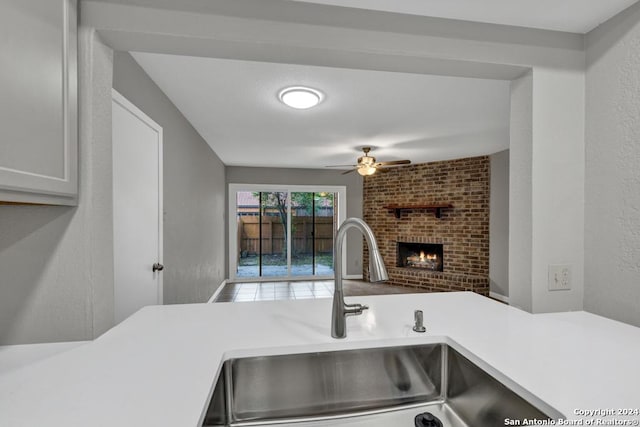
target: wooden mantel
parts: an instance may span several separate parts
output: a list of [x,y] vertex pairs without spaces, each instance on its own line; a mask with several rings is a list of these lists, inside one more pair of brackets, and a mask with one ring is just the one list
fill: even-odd
[[427,210],[433,210],[436,218],[441,218],[441,210],[444,209],[453,208],[454,206],[450,204],[437,204],[433,203],[429,204],[391,204],[382,207],[393,211],[396,218],[400,219],[401,211],[404,210],[414,210],[418,209]]

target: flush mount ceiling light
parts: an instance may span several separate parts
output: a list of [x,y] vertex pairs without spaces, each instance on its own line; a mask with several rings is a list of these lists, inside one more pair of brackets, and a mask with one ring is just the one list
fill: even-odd
[[294,86],[285,88],[279,92],[278,97],[287,106],[297,109],[307,109],[315,106],[321,102],[324,97],[322,92],[312,88],[300,86]]

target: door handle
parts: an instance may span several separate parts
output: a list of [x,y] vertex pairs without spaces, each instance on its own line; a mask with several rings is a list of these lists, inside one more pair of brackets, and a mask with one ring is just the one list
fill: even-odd
[[161,271],[165,268],[164,267],[162,264],[158,263],[154,263],[152,267],[152,272]]

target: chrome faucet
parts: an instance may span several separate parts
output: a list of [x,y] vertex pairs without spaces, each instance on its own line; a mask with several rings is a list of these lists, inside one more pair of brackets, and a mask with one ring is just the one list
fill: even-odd
[[365,305],[359,304],[346,304],[344,300],[342,278],[342,246],[348,229],[354,227],[360,230],[364,236],[368,246],[369,254],[369,281],[375,282],[388,280],[388,275],[371,228],[362,220],[358,218],[348,218],[338,229],[334,243],[334,249],[333,253],[334,261],[334,280],[335,284],[334,291],[332,317],[331,334],[333,338],[342,338],[346,337],[346,315],[360,315],[365,310],[369,308]]

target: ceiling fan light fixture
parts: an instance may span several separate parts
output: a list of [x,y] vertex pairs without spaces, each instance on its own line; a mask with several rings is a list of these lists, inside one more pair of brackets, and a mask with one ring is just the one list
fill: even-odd
[[352,168],[342,174],[344,175],[356,171],[362,176],[369,176],[375,174],[379,167],[382,172],[386,172],[390,168],[403,165],[407,165],[412,162],[409,160],[397,160],[377,162],[375,157],[369,155],[372,148],[367,146],[362,148],[364,155],[357,158],[357,165],[342,165],[326,166],[329,167],[340,167],[349,166]]
[[373,157],[367,155],[359,158],[358,159],[358,165],[367,166],[371,166],[375,164],[376,163],[376,159]]
[[357,172],[361,175],[364,176],[368,176],[372,175],[376,172],[376,168],[370,165],[362,165],[357,168]]
[[319,104],[324,98],[324,96],[322,92],[316,89],[300,86],[293,86],[282,89],[277,96],[284,104],[292,108],[299,109],[306,109],[311,108]]

